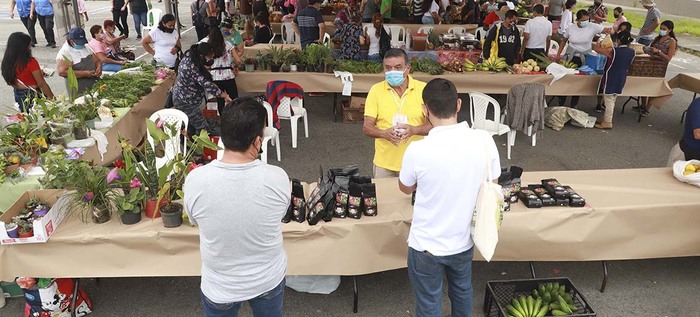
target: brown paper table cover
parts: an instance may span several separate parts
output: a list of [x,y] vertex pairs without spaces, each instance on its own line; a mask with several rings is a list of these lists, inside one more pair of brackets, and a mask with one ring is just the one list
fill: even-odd
[[146,134],[145,120],[151,116],[156,111],[164,108],[167,91],[174,84],[174,79],[168,78],[163,81],[160,85],[154,87],[151,93],[143,97],[118,121],[104,134],[108,140],[107,151],[104,155],[104,160],[102,160],[96,146],[86,148],[85,152],[81,157],[82,160],[91,161],[98,165],[105,165],[109,164],[121,156],[121,147],[118,141],[118,134],[121,133],[122,137],[128,140],[134,145],[139,144]]
[[[436,78],[443,78],[453,81],[459,93],[466,93],[474,91],[490,94],[507,94],[508,90],[516,84],[534,82],[546,85],[546,94],[552,96],[596,96],[600,79],[600,75],[568,75],[550,85],[553,75],[523,75],[500,73],[472,72],[470,73],[448,73],[434,76],[423,73],[415,73],[411,75],[415,78],[426,82]],[[303,87],[306,92],[314,92],[337,93],[342,91],[342,85],[341,80],[332,74],[300,72],[292,72],[283,74],[266,71],[257,71],[253,72],[240,72],[237,77],[237,84],[240,92],[265,92],[267,82],[274,80],[285,80],[297,83]],[[628,77],[623,95],[650,97],[650,104],[661,107],[674,93],[663,78],[641,77]],[[353,74],[354,79],[352,88],[354,93],[367,93],[371,86],[385,79],[383,74]]]
[[700,73],[680,73],[677,75],[668,82],[670,88],[680,88],[692,92],[696,93],[700,93]]
[[[670,168],[640,169],[540,172],[526,172],[523,176],[523,184],[538,183],[545,178],[556,178],[563,184],[571,186],[587,200],[588,204],[585,208],[554,207],[528,209],[520,202],[505,214],[494,261],[576,261],[615,260],[695,256],[700,256],[700,188],[676,181]],[[58,277],[196,276],[200,274],[200,263],[198,229],[184,225],[173,229],[164,228],[160,220],[145,219],[133,226],[121,225],[116,218],[105,224],[84,224],[73,216],[60,226],[48,242],[43,244],[0,246],[0,280],[10,280],[17,276]],[[284,243],[289,259],[287,274],[336,275],[358,275],[406,267],[407,240],[412,214],[409,196],[399,192],[396,178],[376,180],[380,215],[359,219],[335,219],[331,222],[315,225],[292,223],[283,225]]]

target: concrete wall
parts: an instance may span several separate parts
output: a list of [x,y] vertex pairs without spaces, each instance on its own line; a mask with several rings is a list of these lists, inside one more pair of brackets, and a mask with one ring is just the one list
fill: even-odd
[[[655,2],[662,14],[669,14],[693,18],[700,19],[700,0],[656,0]],[[604,0],[604,4],[609,8],[614,7],[614,5],[626,6],[638,8],[643,8],[638,0]]]

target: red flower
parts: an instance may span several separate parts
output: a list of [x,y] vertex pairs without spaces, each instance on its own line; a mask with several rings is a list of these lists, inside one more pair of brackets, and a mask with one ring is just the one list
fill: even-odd
[[192,161],[189,167],[189,171],[188,172],[192,171],[192,170],[197,168],[203,166],[203,164],[196,164],[193,162]]
[[114,163],[115,167],[119,169],[123,169],[125,168],[125,164],[124,161],[117,159]]

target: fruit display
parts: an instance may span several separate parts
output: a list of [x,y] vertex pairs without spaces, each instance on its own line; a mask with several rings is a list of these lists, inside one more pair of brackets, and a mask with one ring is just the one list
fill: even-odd
[[528,60],[522,62],[518,64],[513,65],[513,68],[516,73],[520,74],[524,74],[536,72],[540,72],[540,68],[536,61],[532,59],[528,59]]
[[492,55],[489,59],[482,61],[482,63],[475,64],[474,67],[476,70],[485,71],[491,71],[500,72],[505,70],[509,68],[508,64],[506,62],[505,58],[493,56]]
[[472,62],[468,60],[463,63],[461,60],[456,57],[452,57],[449,61],[445,61],[441,63],[441,65],[445,70],[453,72],[458,72],[460,73],[466,71],[467,65],[467,63],[471,63]]
[[700,173],[700,164],[697,164],[689,163],[685,166],[684,170],[683,175],[686,176],[697,173]]
[[506,317],[543,317],[549,310],[549,306],[543,302],[541,298],[536,299],[532,296],[519,296],[521,297],[512,300],[512,304],[506,306]]
[[543,283],[545,284],[540,284],[538,288],[532,291],[532,293],[537,299],[542,301],[543,305],[547,307],[551,310],[551,315],[556,316],[563,316],[572,315],[577,309],[572,297],[566,290],[565,285],[561,285],[558,283]]
[[477,70],[476,64],[469,60],[467,60],[463,63],[462,67],[465,72],[473,72]]

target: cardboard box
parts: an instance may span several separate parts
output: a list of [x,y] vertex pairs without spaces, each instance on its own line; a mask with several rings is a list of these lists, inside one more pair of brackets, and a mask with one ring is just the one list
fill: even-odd
[[[45,243],[55,231],[64,219],[70,207],[70,198],[65,190],[51,189],[53,190],[31,190],[24,193],[0,218],[0,244],[4,245],[34,243]],[[27,238],[10,238],[5,229],[5,224],[12,222],[12,217],[17,216],[25,207],[25,203],[34,196],[46,202],[52,206],[47,215],[33,222],[33,228],[34,236]]]
[[350,101],[341,101],[341,111],[343,119],[343,123],[364,123],[364,109],[366,98],[356,97],[352,96]]

